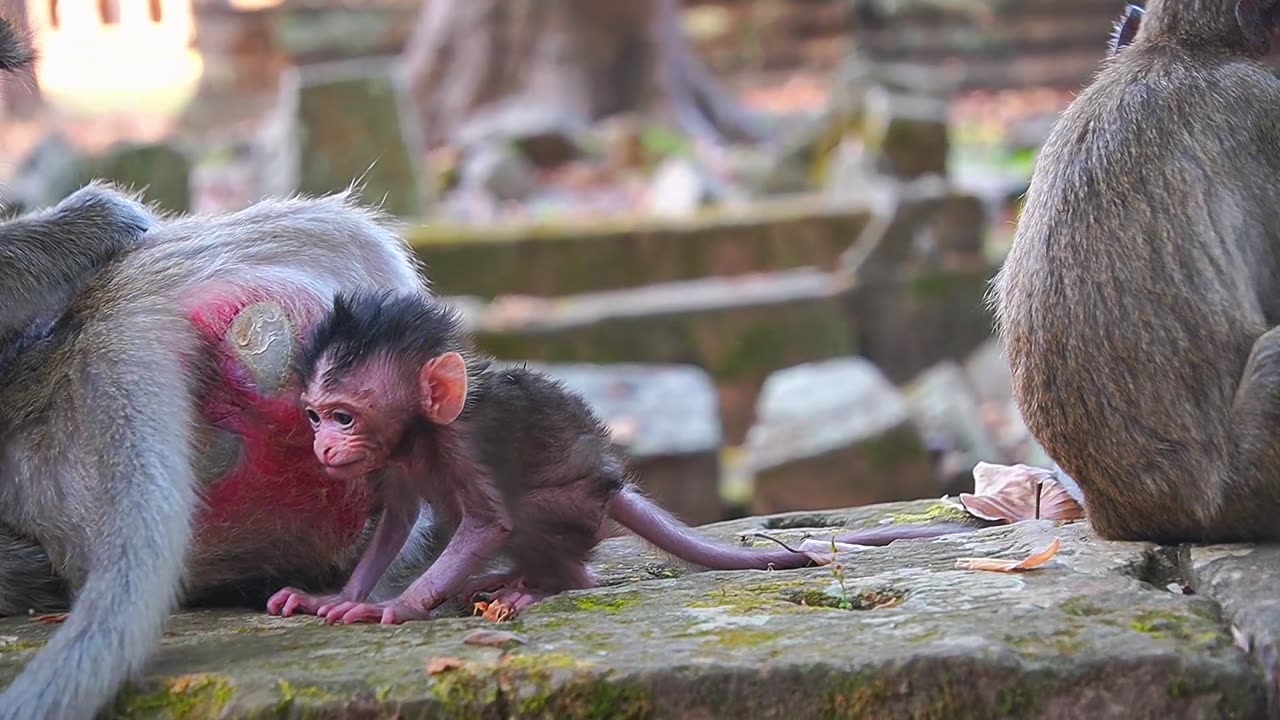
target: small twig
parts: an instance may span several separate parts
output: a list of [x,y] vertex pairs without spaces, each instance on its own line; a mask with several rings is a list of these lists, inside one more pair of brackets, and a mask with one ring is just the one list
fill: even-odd
[[775,543],[787,550],[794,553],[801,553],[802,551],[797,550],[789,546],[783,541],[761,533],[753,533],[752,536],[770,541]]

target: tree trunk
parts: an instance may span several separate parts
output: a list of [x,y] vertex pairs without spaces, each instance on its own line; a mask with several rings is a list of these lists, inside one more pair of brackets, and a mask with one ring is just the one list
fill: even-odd
[[404,51],[405,69],[428,143],[433,146],[450,140],[467,119],[501,101],[538,104],[584,123],[622,112],[656,113],[674,120],[689,134],[714,142],[763,140],[764,132],[746,110],[718,87],[705,65],[696,57],[679,27],[679,0],[425,0],[417,25]]
[[[0,77],[0,118],[21,119],[28,119],[33,116],[40,104],[40,97],[33,67],[31,70],[14,73]],[[24,0],[0,0],[0,15],[8,20],[21,33],[29,32]]]

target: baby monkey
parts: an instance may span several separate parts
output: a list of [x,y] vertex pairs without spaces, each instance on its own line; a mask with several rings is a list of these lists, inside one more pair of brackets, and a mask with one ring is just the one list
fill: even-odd
[[[526,368],[499,368],[467,347],[460,317],[448,305],[421,295],[362,294],[335,298],[332,315],[318,325],[301,357],[305,411],[314,431],[314,452],[331,478],[372,483],[383,503],[373,537],[346,585],[334,595],[314,596],[292,588],[282,589],[269,600],[268,611],[287,616],[298,610],[345,623],[372,621],[393,624],[424,617],[446,598],[468,601],[473,593],[494,591],[493,602],[514,613],[551,594],[595,586],[585,562],[602,537],[606,515],[670,555],[709,569],[793,569],[811,564],[808,554],[784,548],[759,549],[715,543],[703,538],[645,497],[630,482],[624,464],[610,443],[608,430],[580,397],[549,377]],[[369,604],[366,599],[405,542],[423,501],[429,503],[448,541],[438,559],[394,600]],[[476,575],[497,556],[511,560],[511,572]]]

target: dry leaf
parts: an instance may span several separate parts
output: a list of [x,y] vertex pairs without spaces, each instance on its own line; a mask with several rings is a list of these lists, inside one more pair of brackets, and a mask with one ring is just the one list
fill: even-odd
[[463,639],[464,644],[501,648],[511,644],[524,644],[528,641],[524,636],[506,631],[486,629],[478,629],[467,634]]
[[43,614],[34,616],[33,619],[37,622],[52,624],[58,624],[63,622],[68,618],[68,613],[54,613],[50,614]]
[[964,558],[956,560],[956,567],[962,569],[1001,572],[1016,572],[1034,569],[1043,565],[1056,555],[1060,547],[1060,538],[1054,538],[1050,545],[1043,550],[1028,557],[1021,561],[984,558]]
[[1026,520],[1043,519],[1062,521],[1083,520],[1084,509],[1069,495],[1050,470],[1020,464],[1012,466],[997,465],[983,462],[976,465],[973,471],[975,493],[960,493],[960,501],[966,511],[980,519],[1013,523]]
[[462,659],[455,657],[440,657],[429,660],[426,666],[426,673],[429,675],[437,675],[452,670],[464,667],[465,663]]
[[495,601],[488,604],[482,616],[486,620],[499,623],[509,620],[515,617],[516,612],[512,607],[503,603]]

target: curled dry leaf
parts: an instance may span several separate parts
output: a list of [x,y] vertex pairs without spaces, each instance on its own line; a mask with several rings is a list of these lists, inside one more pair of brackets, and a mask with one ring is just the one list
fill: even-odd
[[965,510],[976,517],[986,520],[1013,523],[1026,520],[1043,519],[1062,521],[1075,521],[1084,519],[1084,510],[1067,492],[1051,471],[1021,464],[1012,466],[997,465],[983,462],[976,465],[973,471],[976,492],[961,494],[959,499]]
[[512,632],[487,629],[478,629],[467,634],[463,639],[463,644],[502,648],[513,644],[522,645],[527,643],[527,639],[523,636]]
[[488,604],[482,615],[483,619],[498,623],[504,622],[513,619],[517,613],[513,607],[503,603],[494,601]]
[[452,670],[464,667],[465,663],[462,659],[455,657],[437,657],[430,660],[426,665],[426,673],[429,675],[437,675]]
[[962,569],[1001,572],[1017,572],[1035,569],[1043,565],[1056,555],[1060,547],[1060,538],[1055,538],[1045,549],[1030,556],[1021,561],[984,558],[964,558],[956,560],[956,567]]
[[52,624],[58,624],[63,622],[68,618],[68,613],[54,613],[50,614],[35,615],[33,619],[37,622]]

